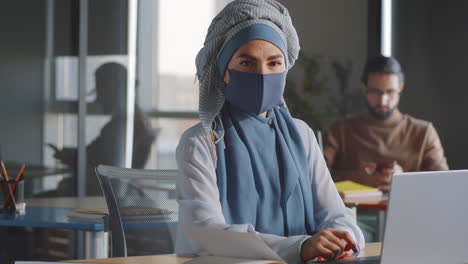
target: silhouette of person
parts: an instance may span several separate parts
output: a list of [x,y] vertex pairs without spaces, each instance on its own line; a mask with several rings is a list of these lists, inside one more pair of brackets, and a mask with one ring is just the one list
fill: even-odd
[[[87,147],[87,170],[86,191],[87,195],[98,195],[102,194],[97,178],[94,173],[94,168],[100,164],[124,167],[125,155],[126,108],[126,98],[127,72],[123,65],[116,63],[106,63],[99,67],[95,73],[96,85],[96,102],[101,108],[103,113],[112,115],[111,119],[101,130],[99,136],[94,139]],[[150,125],[148,117],[143,113],[139,107],[135,103],[134,124],[133,147],[132,168],[144,168],[149,157],[151,146],[156,137],[156,131]],[[67,148],[59,149],[53,145],[49,144],[55,151],[54,157],[71,168],[76,168],[77,159],[76,148]],[[66,178],[59,183],[57,190],[58,196],[73,195],[76,188],[74,178]]]

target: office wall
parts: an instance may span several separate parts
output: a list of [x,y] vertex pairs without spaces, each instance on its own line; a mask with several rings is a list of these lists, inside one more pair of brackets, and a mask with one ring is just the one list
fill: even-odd
[[41,161],[42,144],[43,104],[43,74],[45,43],[45,0],[32,1],[24,0],[3,1],[0,10],[0,130],[0,142],[3,158],[9,160],[14,160],[37,163]]
[[[46,44],[47,43],[46,22],[47,6],[45,0],[16,0],[3,2],[0,11],[0,87],[1,91],[0,104],[0,142],[1,150],[4,159],[13,160],[35,164],[42,163],[45,100],[46,94],[44,84]],[[127,8],[126,1],[102,0],[98,1],[90,1],[89,10],[89,54],[125,54],[127,47],[127,22],[126,18]],[[74,0],[51,1],[55,4],[53,8],[54,38],[52,43],[54,55],[61,56],[65,55],[78,56],[79,1]],[[46,89],[54,89],[52,86]]]
[[[289,10],[300,39],[301,50],[308,56],[318,55],[322,57],[321,69],[322,77],[327,79],[327,85],[330,89],[312,103],[319,105],[330,101],[332,97],[338,96],[338,90],[340,86],[334,68],[331,66],[334,60],[345,66],[348,60],[351,62],[351,72],[350,77],[346,83],[349,93],[355,93],[359,91],[360,87],[360,73],[367,57],[368,25],[368,0],[345,1],[339,0],[314,0],[308,1],[280,0]],[[290,73],[288,77],[292,80],[299,82],[302,78],[302,70],[297,64]]]
[[468,168],[468,124],[466,120],[468,92],[468,74],[466,74],[466,62],[468,58],[468,18],[466,14],[468,7],[468,1],[458,1],[416,0],[409,1],[401,0],[394,0],[394,54],[400,61],[406,72],[407,80],[407,86],[402,95],[401,104],[402,110],[416,117],[432,121],[438,130],[447,155],[450,169],[463,169]]
[[[127,54],[127,0],[100,0],[98,1],[89,1],[88,8],[88,55]],[[54,51],[56,55],[71,55],[78,56],[79,40],[79,0],[60,0],[54,2]]]
[[318,0],[306,1],[280,0],[289,10],[300,39],[302,50],[311,54],[315,53],[330,56],[346,58],[346,57],[353,58],[359,61],[363,61],[362,57],[366,57],[367,45],[367,0],[348,1],[336,0]]

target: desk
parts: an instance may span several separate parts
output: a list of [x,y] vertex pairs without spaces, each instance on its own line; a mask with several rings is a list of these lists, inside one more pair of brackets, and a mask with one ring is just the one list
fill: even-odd
[[[108,228],[104,219],[83,220],[77,219],[71,219],[66,216],[72,209],[83,208],[93,209],[108,208],[104,198],[99,196],[91,197],[72,197],[42,198],[26,199],[26,215],[21,217],[17,216],[17,220],[9,219],[6,215],[2,222],[2,216],[0,213],[0,226],[18,226],[41,227],[57,229],[67,229],[76,230],[84,235],[84,246],[80,243],[78,247],[82,247],[78,251],[78,258],[103,258],[108,257],[108,253],[109,237],[107,232]],[[167,223],[171,224],[172,231],[175,232],[178,219],[177,200],[167,200],[160,207],[176,212],[168,219],[156,220],[151,222],[147,221],[141,222],[137,220],[125,223],[125,228],[156,228],[167,227]]]
[[82,221],[68,218],[67,216],[71,209],[67,208],[32,207],[27,207],[24,215],[21,215],[13,213],[0,213],[0,226],[30,227],[35,228],[42,228],[65,229],[88,231],[104,231],[104,221]]
[[[369,202],[367,201],[363,202],[345,203],[347,207],[353,207],[357,209],[371,210],[377,212],[377,230],[376,235],[377,233],[376,239],[381,242],[383,239],[385,224],[386,211],[388,203],[388,196],[386,195],[379,201]],[[357,210],[356,213],[357,215]]]
[[[149,264],[147,263],[156,264],[180,264],[185,263],[192,259],[188,257],[179,257],[175,255],[158,255],[154,256],[142,256],[119,258],[98,259],[80,260],[69,261],[72,262],[76,262],[85,263],[89,262],[94,263],[98,263],[133,264]],[[359,256],[379,256],[381,249],[381,243],[368,243],[365,248],[361,252]],[[273,263],[270,261],[265,261],[265,263]]]
[[[74,209],[83,208],[95,209],[108,208],[104,197],[100,196],[88,196],[84,197],[67,197],[45,198],[35,198],[26,200],[26,210],[33,208],[44,208],[44,210],[54,211],[64,215],[59,215],[55,220],[61,220],[60,216],[63,216],[67,221],[76,224],[73,226],[79,228],[62,228],[65,229],[77,230],[77,234],[82,237],[82,241],[78,241],[78,250],[77,258],[103,258],[108,257],[109,235],[103,219],[97,220],[85,220],[69,219],[67,216],[70,211]],[[94,229],[89,228],[89,225],[93,225]],[[59,222],[54,222],[58,225],[62,224]],[[50,228],[59,228],[57,227],[47,227]]]
[[[107,230],[106,221],[102,219],[83,220],[79,219],[70,219],[67,215],[71,210],[79,208],[90,208],[94,209],[107,208],[104,197],[59,197],[57,198],[40,198],[26,199],[26,210],[24,215],[8,214],[0,214],[0,226],[13,227],[25,227],[40,228],[61,229],[76,230],[80,236],[83,236],[84,242],[78,244],[78,253],[77,258],[103,258],[108,257],[109,236]],[[127,224],[125,228],[156,228],[166,226],[166,224],[162,225],[160,221],[142,223],[137,221],[133,221]],[[174,200],[167,200],[167,208],[161,205],[161,207],[175,211],[170,220],[164,219],[165,223],[173,223],[176,227],[178,218],[177,202]]]
[[70,219],[67,215],[72,209],[79,208],[106,208],[105,200],[101,197],[64,197],[62,198],[52,198],[26,199],[26,210],[24,215],[11,214],[5,213],[0,213],[0,226],[43,228],[75,230],[84,237],[84,245],[78,251],[78,258],[87,258],[108,257],[108,234],[103,219],[87,220]]
[[84,250],[78,250],[77,258],[84,257],[108,257],[108,234],[105,230],[104,220],[89,221],[85,221],[67,218],[67,216],[71,209],[67,208],[30,207],[27,207],[24,215],[8,214],[0,213],[0,226],[24,227],[41,228],[59,229],[76,230],[79,234],[83,234],[84,240]]

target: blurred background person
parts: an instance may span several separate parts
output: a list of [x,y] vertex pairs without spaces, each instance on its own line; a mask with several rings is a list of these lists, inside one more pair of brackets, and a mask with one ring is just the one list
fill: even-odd
[[448,166],[442,145],[436,130],[431,122],[421,120],[400,112],[398,108],[399,99],[404,87],[404,74],[398,61],[394,57],[377,56],[369,60],[365,66],[362,76],[362,91],[368,111],[335,121],[325,132],[323,140],[325,158],[335,181],[348,180],[388,190],[391,176],[396,171],[418,171],[447,170]]
[[[100,66],[95,72],[96,86],[96,102],[100,107],[103,113],[112,115],[110,121],[104,125],[99,134],[87,147],[87,195],[100,195],[101,191],[97,178],[94,173],[94,168],[100,164],[124,167],[124,161],[125,157],[124,148],[124,140],[126,125],[126,120],[125,116],[126,112],[125,104],[126,98],[127,74],[126,69],[123,65],[116,63],[107,63]],[[151,146],[155,140],[157,131],[151,127],[148,117],[143,113],[139,107],[135,103],[134,126],[133,145],[132,168],[144,168],[150,154]],[[71,168],[76,168],[76,148],[67,148],[59,149],[53,145],[49,144],[55,151],[54,157]],[[62,196],[66,196],[73,195],[76,188],[73,178],[66,178],[59,183],[57,190],[57,195]]]
[[[362,74],[362,91],[368,111],[335,121],[324,133],[323,141],[325,158],[334,181],[349,180],[388,191],[393,173],[405,171],[418,171],[449,170],[442,145],[437,132],[431,122],[425,121],[400,112],[398,106],[401,94],[404,88],[404,74],[399,63],[395,58],[379,55],[368,60]],[[375,240],[375,228],[376,224],[375,215],[369,220],[370,226],[364,224],[364,219],[362,215],[358,217],[358,222],[366,237],[366,242],[371,242]]]

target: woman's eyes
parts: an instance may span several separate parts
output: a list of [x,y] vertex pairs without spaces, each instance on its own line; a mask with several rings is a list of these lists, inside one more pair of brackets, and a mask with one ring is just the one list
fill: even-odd
[[240,65],[248,67],[254,64],[252,63],[254,62],[247,60],[243,61],[242,62],[241,60]]
[[[255,65],[255,62],[248,60],[244,60],[246,61],[241,61],[240,64],[241,65],[245,67],[250,67]],[[282,62],[280,61],[270,61],[269,63],[268,61],[268,66],[273,67],[281,66],[282,64]]]
[[269,65],[272,66],[278,66],[282,65],[282,62],[280,61],[273,61],[269,62]]

